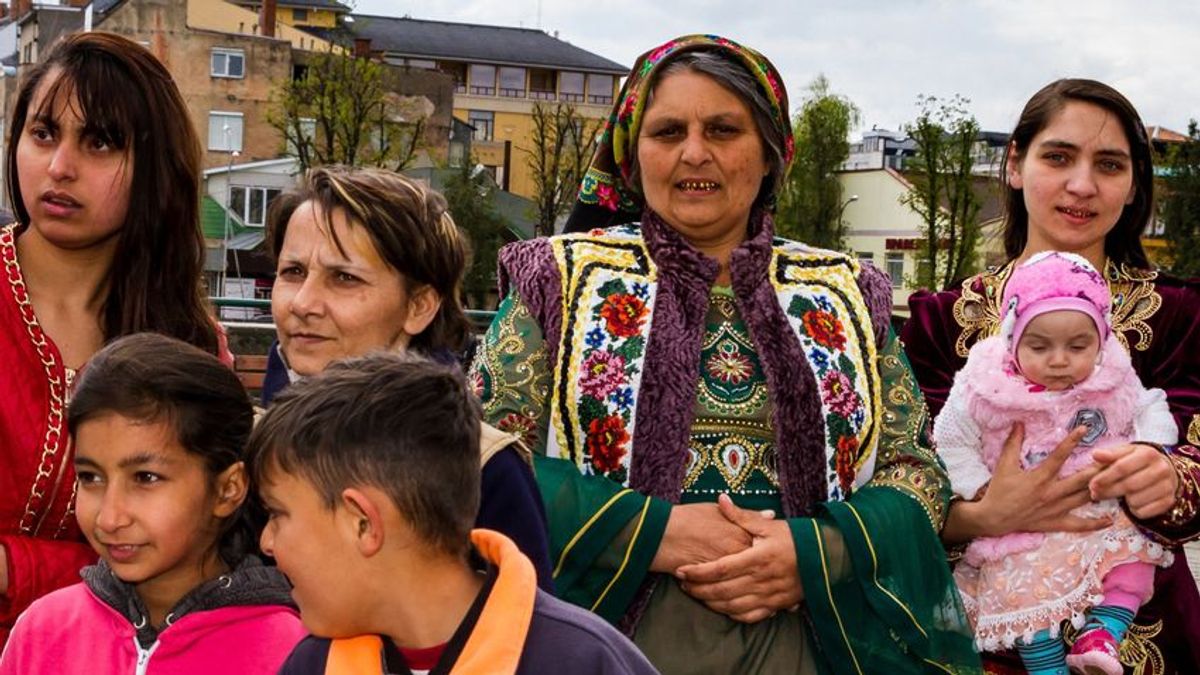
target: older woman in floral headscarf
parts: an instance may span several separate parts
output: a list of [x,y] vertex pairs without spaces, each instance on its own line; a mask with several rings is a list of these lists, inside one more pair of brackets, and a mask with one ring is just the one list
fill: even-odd
[[927,445],[923,402],[889,324],[891,286],[881,273],[845,255],[774,238],[771,206],[793,151],[786,97],[778,73],[764,57],[721,37],[688,35],[640,57],[611,115],[569,224],[573,234],[510,245],[501,253],[502,304],[473,369],[490,423],[525,434],[540,454],[535,464],[550,523],[555,585],[565,598],[619,623],[662,671],[669,673],[881,672],[961,671],[979,668],[937,538],[949,497],[946,475]]

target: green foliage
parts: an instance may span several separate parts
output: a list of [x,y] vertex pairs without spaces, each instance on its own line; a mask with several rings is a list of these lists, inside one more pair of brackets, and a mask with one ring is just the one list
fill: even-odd
[[972,171],[974,150],[980,131],[978,121],[967,111],[968,99],[957,95],[948,101],[942,101],[930,95],[917,99],[921,112],[915,122],[905,128],[918,147],[913,163],[906,165],[906,176],[913,188],[900,200],[922,218],[924,245],[915,281],[918,287],[939,290],[947,288],[955,281],[974,274],[978,268],[977,246],[980,239],[979,211],[982,204],[975,190]]
[[498,252],[504,241],[504,233],[509,227],[508,221],[496,211],[492,197],[496,187],[485,172],[471,170],[475,162],[465,162],[463,166],[455,170],[445,183],[444,195],[447,201],[449,211],[455,222],[466,234],[471,244],[471,259],[464,278],[464,292],[467,297],[469,306],[480,309],[488,307],[488,300],[495,287]]
[[1200,277],[1200,129],[1196,120],[1191,120],[1188,129],[1188,141],[1173,145],[1168,152],[1164,168],[1162,183],[1164,193],[1160,212],[1171,253],[1170,272],[1185,277]]
[[584,117],[569,103],[557,103],[552,106],[537,102],[534,106],[532,116],[533,127],[531,137],[532,146],[525,151],[534,186],[535,236],[553,235],[555,222],[570,210],[576,199],[579,187],[595,149],[597,137],[602,121]]
[[810,84],[807,95],[793,121],[796,155],[792,166],[781,187],[777,206],[776,227],[778,235],[819,247],[837,250],[845,250],[846,227],[842,217],[847,201],[843,201],[843,191],[836,173],[849,156],[848,133],[859,121],[859,110],[850,100],[831,92],[828,80],[821,74]]
[[328,164],[381,167],[399,171],[410,165],[420,149],[425,123],[426,111],[415,109],[412,103],[388,90],[386,83],[387,65],[367,59],[328,52],[312,54],[302,77],[277,83],[267,121],[283,135],[289,154],[296,156],[303,168]]

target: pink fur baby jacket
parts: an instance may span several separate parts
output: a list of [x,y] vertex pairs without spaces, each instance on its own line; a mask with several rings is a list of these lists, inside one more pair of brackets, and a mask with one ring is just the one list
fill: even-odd
[[[963,369],[958,372],[943,410],[934,422],[933,440],[951,479],[953,493],[967,500],[974,499],[990,479],[1014,422],[1024,424],[1025,436],[1020,458],[1023,469],[1035,468],[1082,419],[1089,419],[1094,429],[1061,468],[1060,477],[1073,474],[1091,463],[1094,449],[1122,445],[1135,440],[1175,445],[1178,433],[1162,390],[1143,387],[1122,344],[1112,335],[1105,341],[1097,366],[1086,380],[1065,391],[1045,391],[1012,369],[1005,339],[996,335],[974,345]],[[972,542],[955,572],[968,614],[975,621],[979,647],[990,651],[1045,627],[1055,631],[1063,619],[1079,620],[1086,609],[1099,600],[1102,578],[1113,566],[1137,560],[1164,565],[1172,555],[1143,537],[1125,516],[1114,499],[1077,508],[1073,513],[1085,517],[1113,517],[1114,524],[1096,533],[1014,533],[998,537],[982,537]]]

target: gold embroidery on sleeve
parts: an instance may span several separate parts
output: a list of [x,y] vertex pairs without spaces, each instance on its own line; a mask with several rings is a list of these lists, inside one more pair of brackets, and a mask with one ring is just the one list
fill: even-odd
[[[941,473],[939,461],[922,437],[928,414],[923,400],[913,394],[917,389],[911,372],[895,354],[886,354],[880,360],[880,368],[886,387],[881,429],[882,434],[876,473],[869,484],[897,489],[915,498],[925,511],[935,531],[940,531],[945,515],[945,476]],[[907,411],[907,415],[897,414],[897,411]]]
[[[1156,313],[1162,304],[1162,298],[1155,288],[1156,271],[1139,269],[1123,264],[1119,266],[1109,261],[1105,266],[1104,274],[1113,300],[1112,319],[1115,334],[1129,352],[1133,349],[1144,352],[1150,347],[1154,334],[1146,321]],[[1137,333],[1137,342],[1131,345],[1127,336],[1127,332]]]
[[[954,319],[962,329],[956,341],[955,350],[960,357],[966,358],[972,343],[996,333],[1000,324],[1000,305],[1003,289],[1013,267],[1013,263],[1009,263],[996,272],[969,278],[963,282],[961,295],[956,301],[952,310]],[[982,289],[975,289],[975,281],[981,282]]]

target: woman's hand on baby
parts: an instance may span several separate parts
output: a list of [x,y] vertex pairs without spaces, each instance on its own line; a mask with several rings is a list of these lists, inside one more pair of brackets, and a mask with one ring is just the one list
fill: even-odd
[[990,482],[982,498],[975,503],[959,502],[956,507],[968,507],[973,522],[967,524],[963,539],[971,539],[978,536],[1001,536],[1012,532],[1091,531],[1108,525],[1110,520],[1083,518],[1071,514],[1072,510],[1092,501],[1088,483],[1100,472],[1099,466],[1089,466],[1068,477],[1059,478],[1058,473],[1088,430],[1082,426],[1067,435],[1039,465],[1027,470],[1021,467],[1020,458],[1024,437],[1023,425],[1016,424],[1007,439]]
[[1179,479],[1169,458],[1156,448],[1148,445],[1134,443],[1122,446],[1096,450],[1093,454],[1093,460],[1100,468],[1099,473],[1092,478],[1088,485],[1092,499],[1123,499],[1133,515],[1142,519],[1153,518],[1164,513],[1175,505]]
[[772,514],[738,508],[727,495],[721,495],[718,504],[721,514],[729,521],[753,536],[753,543],[744,550],[710,562],[684,566],[675,571],[684,592],[705,603],[711,610],[725,614],[738,621],[752,623],[766,619],[779,611],[793,608],[803,600],[803,590],[798,571],[795,549],[791,531],[786,521],[773,519]]
[[673,574],[678,568],[687,565],[712,561],[750,548],[752,535],[726,518],[714,503],[699,503],[697,504],[677,505],[672,508],[662,540],[650,567],[651,571]]

